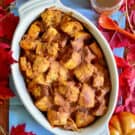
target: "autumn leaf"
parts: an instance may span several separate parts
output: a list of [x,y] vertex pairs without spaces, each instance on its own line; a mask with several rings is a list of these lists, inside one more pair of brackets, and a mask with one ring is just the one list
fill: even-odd
[[128,61],[127,61],[123,58],[115,57],[118,67],[120,70],[121,71],[119,75],[119,91],[118,102],[118,106],[116,108],[115,113],[121,112],[124,111],[129,111],[135,113],[135,98],[134,100],[135,92],[135,70],[132,65],[129,64]]
[[130,67],[130,64],[124,59],[120,57],[116,56],[115,57],[116,63],[118,68],[121,68]]
[[16,0],[4,0],[4,6],[8,6],[9,5]]
[[0,69],[1,67],[0,74],[0,80],[3,80],[8,78],[10,73],[10,65],[16,61],[12,58],[12,51],[11,53],[10,48],[8,44],[4,43],[0,43],[0,49],[1,47],[0,52]]
[[130,16],[130,21],[135,28],[135,10],[132,10]]
[[0,82],[0,100],[5,100],[10,98],[14,96],[14,94],[9,87],[8,82],[4,81],[6,82]]
[[115,113],[122,112],[122,111],[126,111],[135,113],[135,98],[134,100],[135,94],[135,69],[133,68],[126,68],[120,75],[120,79],[119,98],[119,100],[121,96],[122,98],[122,104],[116,107]]
[[10,90],[8,82],[9,82],[10,69],[10,65],[16,61],[12,58],[12,51],[11,53],[10,48],[8,44],[4,43],[0,43],[0,49],[1,47],[0,52],[0,69],[1,67],[0,74],[0,99],[4,100],[5,99],[9,99],[9,98],[14,96],[13,92]]
[[[127,53],[125,58],[120,57],[116,56],[115,57],[115,58],[119,73],[119,92],[117,106],[115,112],[116,113],[124,111],[127,111],[135,113],[135,98],[134,100],[135,94],[135,68],[130,63],[130,61],[135,61],[135,42],[133,39],[129,39],[127,36],[117,32],[118,31],[111,30],[107,30],[103,28],[99,25],[98,27],[101,32],[102,32],[106,39],[109,43],[112,49],[119,48],[119,47],[123,47],[127,49]],[[134,23],[134,12],[131,18],[132,18],[132,23]]]
[[0,18],[1,20],[2,16],[6,15],[7,12],[3,9],[4,8],[0,6]]
[[135,63],[135,43],[134,46],[129,47],[127,50],[126,60],[132,63]]
[[17,125],[15,128],[14,125],[11,129],[10,135],[37,135],[31,132],[26,132],[25,129],[25,124],[20,124],[22,125]]
[[[126,10],[126,0],[123,0],[123,3],[120,9],[120,11],[125,12]],[[127,4],[128,8],[130,8],[135,4],[135,0],[128,0],[128,6]]]
[[120,33],[119,33],[116,31],[111,30],[107,30],[103,28],[99,25],[98,28],[104,36],[108,42],[110,46],[112,49],[117,48],[124,47],[128,47],[130,43],[129,44],[130,39],[124,35]]
[[12,39],[14,32],[19,20],[19,17],[13,15],[15,14],[11,13],[7,13],[1,6],[0,9],[0,37],[5,38],[9,39],[7,40],[12,40]]

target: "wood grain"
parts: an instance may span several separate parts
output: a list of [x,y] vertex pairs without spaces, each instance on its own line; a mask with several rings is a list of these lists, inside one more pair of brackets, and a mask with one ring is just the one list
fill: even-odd
[[[9,120],[9,100],[6,100],[5,102],[4,100],[2,104],[0,104],[0,126],[5,130],[3,131],[8,132]],[[4,135],[1,133],[0,131],[0,135]]]
[[[9,100],[6,100],[1,103],[3,104],[0,104],[0,123],[1,129],[2,127],[5,132],[8,132],[9,128]],[[4,0],[0,0],[0,6],[4,6],[3,5]],[[0,39],[0,41],[6,41],[4,39]],[[4,135],[1,133],[0,131],[0,135]]]

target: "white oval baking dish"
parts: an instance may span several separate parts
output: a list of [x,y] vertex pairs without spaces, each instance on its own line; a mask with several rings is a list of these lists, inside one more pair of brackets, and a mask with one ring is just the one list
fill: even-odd
[[108,43],[107,42],[100,32],[92,22],[76,11],[63,5],[59,0],[33,0],[28,2],[27,2],[19,8],[20,21],[18,25],[13,38],[12,45],[13,57],[18,61],[20,53],[20,51],[19,42],[29,26],[39,15],[45,9],[50,7],[54,7],[62,11],[71,15],[83,23],[85,26],[95,38],[99,44],[105,56],[109,69],[112,86],[112,88],[110,96],[109,105],[107,113],[102,117],[98,119],[98,120],[88,127],[76,132],[66,130],[58,128],[52,128],[48,121],[40,111],[35,107],[31,98],[28,92],[27,91],[23,77],[19,69],[19,67],[18,63],[13,64],[11,67],[13,80],[18,94],[21,100],[28,111],[34,118],[35,120],[45,128],[54,133],[58,135],[101,135],[101,131],[102,131],[105,125],[107,125],[116,105],[117,98],[118,92],[118,75],[115,61],[111,50]]

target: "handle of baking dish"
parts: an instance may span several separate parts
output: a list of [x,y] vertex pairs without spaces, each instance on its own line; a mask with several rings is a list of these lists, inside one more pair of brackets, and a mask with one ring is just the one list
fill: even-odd
[[31,10],[41,6],[49,6],[47,7],[52,6],[64,6],[61,2],[60,0],[29,0],[29,1],[25,3],[20,7],[19,8],[18,10],[20,18],[22,18],[26,16],[30,11],[33,11]]

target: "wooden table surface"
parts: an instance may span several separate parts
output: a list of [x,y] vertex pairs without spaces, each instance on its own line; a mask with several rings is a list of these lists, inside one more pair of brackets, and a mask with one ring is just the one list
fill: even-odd
[[[0,104],[0,124],[1,128],[3,128],[5,132],[8,132],[9,123],[8,125],[9,121],[9,102],[7,99],[5,102],[4,100],[2,104]],[[1,131],[0,130],[0,135],[3,135]]]
[[[3,130],[7,133],[9,129],[9,100],[6,100],[1,103],[3,104],[0,104],[0,125],[2,129],[3,127]],[[0,6],[4,5],[3,4],[3,1],[5,0],[0,0]],[[5,40],[1,38],[0,41],[5,41]],[[0,135],[3,135],[1,131],[0,130]],[[8,42],[7,40],[6,42]]]

